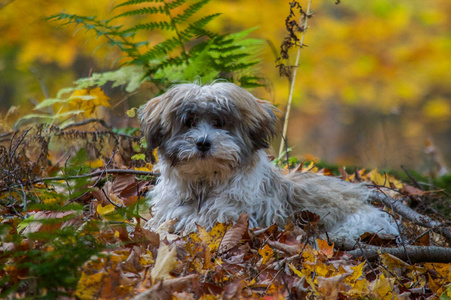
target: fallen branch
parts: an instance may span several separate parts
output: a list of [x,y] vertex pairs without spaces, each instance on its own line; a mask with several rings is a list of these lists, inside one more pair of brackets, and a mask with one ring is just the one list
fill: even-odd
[[451,228],[446,227],[441,223],[419,213],[408,207],[398,200],[396,200],[382,193],[378,192],[373,192],[370,197],[371,200],[375,202],[380,203],[390,208],[395,212],[401,216],[418,225],[429,228],[445,237],[449,240],[451,240]]
[[65,130],[72,127],[76,127],[85,125],[91,123],[96,122],[107,128],[111,130],[112,128],[112,126],[110,124],[106,123],[106,121],[102,119],[86,119],[88,120],[79,121],[81,122],[72,123],[68,125],[61,127],[61,130]]
[[382,247],[371,245],[363,245],[357,249],[356,248],[358,244],[356,241],[347,239],[334,240],[334,247],[337,249],[347,251],[347,253],[353,256],[361,256],[370,261],[376,260],[381,253],[388,253],[407,262],[410,260],[411,263],[429,262],[450,263],[451,259],[451,248],[432,246],[417,246],[405,245],[405,247]]
[[451,248],[440,247],[432,246],[414,246],[406,245],[404,250],[404,247],[388,248],[381,248],[373,246],[369,246],[365,248],[348,251],[347,253],[354,256],[361,256],[365,255],[368,260],[375,260],[380,255],[378,254],[387,253],[399,258],[407,262],[409,257],[412,264],[413,263],[428,262],[449,263],[451,260]]
[[[99,176],[110,174],[129,174],[149,176],[159,176],[159,173],[144,171],[135,170],[119,169],[107,169],[105,170],[101,170],[90,173],[78,175],[68,176],[47,177],[43,178],[37,178],[23,183],[32,184],[40,182],[49,181],[70,180],[84,178]],[[19,185],[20,184],[13,184],[15,185],[1,189],[0,192],[8,191],[9,188]]]

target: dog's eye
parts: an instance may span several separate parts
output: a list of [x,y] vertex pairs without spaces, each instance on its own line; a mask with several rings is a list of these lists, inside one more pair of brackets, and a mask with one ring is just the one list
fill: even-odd
[[196,120],[193,118],[187,118],[185,121],[185,126],[189,128],[191,128],[195,126],[196,124]]
[[219,119],[214,119],[213,122],[213,126],[217,128],[221,128],[225,126],[225,122],[223,120]]

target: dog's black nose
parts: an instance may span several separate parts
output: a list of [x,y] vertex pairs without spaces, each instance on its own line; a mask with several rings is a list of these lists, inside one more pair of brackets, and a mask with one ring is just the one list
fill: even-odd
[[205,138],[202,138],[197,141],[196,146],[199,151],[205,152],[211,149],[211,143],[209,139]]

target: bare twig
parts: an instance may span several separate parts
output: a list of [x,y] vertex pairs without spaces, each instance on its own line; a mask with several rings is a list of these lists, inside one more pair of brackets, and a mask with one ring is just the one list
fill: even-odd
[[412,182],[416,188],[420,189],[420,190],[424,191],[424,189],[423,188],[411,174],[402,164],[401,166],[402,170],[403,170]]
[[292,77],[288,79],[290,79],[290,91],[285,115],[283,128],[282,135],[282,139],[279,150],[279,157],[281,156],[284,149],[284,138],[286,138],[288,124],[292,102],[294,92],[294,88],[296,79],[297,71],[299,64],[300,56],[303,45],[305,34],[307,27],[307,21],[310,14],[310,8],[312,0],[310,0],[307,9],[306,16],[303,15],[304,21],[303,27],[304,29],[302,33],[300,44],[298,49],[295,63]]
[[368,258],[365,253],[360,243],[360,237],[359,240],[358,239],[357,244],[362,253],[362,255],[365,259],[368,265],[372,271],[375,276],[377,277],[377,273],[376,272],[372,266],[369,262]]
[[109,129],[113,128],[112,127],[112,126],[102,119],[88,119],[82,121],[69,124],[68,125],[61,128],[61,130],[65,130],[72,127],[82,126],[91,123],[96,122]]
[[442,223],[438,222],[427,216],[418,213],[410,208],[406,206],[400,201],[393,199],[388,196],[378,192],[373,192],[369,199],[375,202],[381,203],[388,207],[391,207],[393,211],[397,213],[403,217],[413,222],[418,225],[425,227],[430,228],[446,237],[449,240],[451,240],[451,228],[445,227]]
[[121,206],[112,201],[106,193],[104,189],[102,188],[101,190],[104,195],[109,202],[114,206],[117,208],[121,208]]

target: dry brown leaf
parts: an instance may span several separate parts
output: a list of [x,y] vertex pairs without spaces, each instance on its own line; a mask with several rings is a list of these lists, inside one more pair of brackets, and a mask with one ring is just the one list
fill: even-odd
[[424,191],[412,186],[405,184],[404,183],[401,192],[412,196],[421,196],[425,194],[425,192]]
[[240,241],[244,235],[248,231],[249,223],[248,219],[250,215],[246,214],[241,214],[238,220],[235,225],[226,232],[218,248],[218,253],[220,254],[229,250],[236,246]]
[[127,187],[129,188],[134,185],[136,189],[136,180],[134,175],[130,174],[119,174],[121,175],[117,175],[112,184],[111,189],[109,192],[115,194],[120,195]]
[[267,243],[269,246],[273,248],[281,251],[289,255],[290,256],[298,254],[301,250],[301,248],[299,244],[289,245],[276,241],[274,241],[268,240]]
[[[35,215],[34,213],[33,219],[28,226],[24,229],[23,234],[38,232],[52,232],[72,224],[76,223],[75,217],[79,220],[81,218],[76,216],[76,211],[71,210],[69,211],[58,212],[52,211],[38,211]],[[73,216],[68,220],[64,220],[71,216]],[[50,222],[47,220],[53,220]],[[58,222],[55,221],[58,220]]]
[[188,276],[165,280],[160,282],[154,286],[150,289],[135,296],[132,300],[163,300],[168,299],[168,300],[172,299],[172,292],[179,292],[183,291],[187,287],[189,283],[198,281],[198,274],[193,274]]
[[347,273],[327,278],[317,276],[318,289],[318,293],[319,291],[325,299],[328,300],[337,299],[339,292],[345,292],[351,289],[351,287],[345,284],[344,281],[347,277],[351,275],[350,273]]
[[231,300],[234,299],[241,299],[243,289],[245,286],[245,281],[243,280],[239,280],[241,281],[234,282],[229,284],[225,286],[224,291],[223,299]]
[[176,254],[176,247],[169,248],[171,247],[161,242],[156,259],[155,265],[151,272],[152,283],[154,283],[157,281],[172,278],[169,272],[173,270],[173,268],[177,265]]

